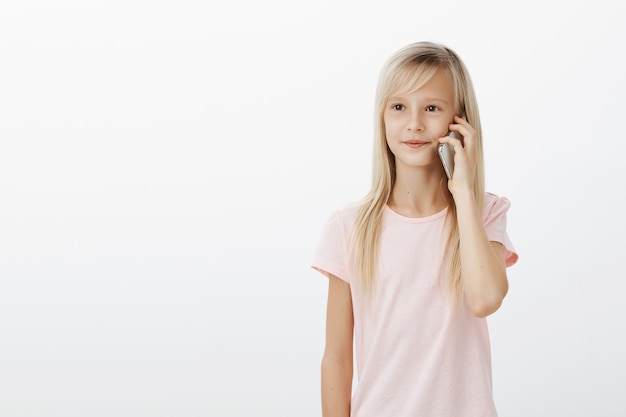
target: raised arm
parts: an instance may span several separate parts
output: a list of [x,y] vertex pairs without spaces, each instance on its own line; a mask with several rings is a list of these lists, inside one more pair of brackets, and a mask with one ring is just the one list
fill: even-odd
[[468,191],[467,193],[458,192],[455,196],[455,202],[457,206],[457,215],[459,227],[462,276],[464,295],[473,314],[478,317],[485,317],[497,311],[508,291],[508,281],[505,266],[503,244],[489,241],[482,223],[482,210],[478,208],[472,193]]
[[502,244],[489,241],[482,222],[483,207],[478,207],[473,188],[476,171],[476,132],[464,117],[455,116],[454,123],[449,126],[451,130],[459,131],[464,139],[463,145],[459,139],[448,136],[440,139],[440,143],[449,143],[455,148],[455,167],[453,176],[447,183],[456,205],[460,240],[461,276],[464,295],[473,314],[478,317],[485,317],[495,312],[500,306],[508,290],[508,284]]
[[329,282],[326,327],[326,337],[325,348],[321,366],[321,383],[322,411],[323,417],[349,417],[353,372],[353,335],[354,325],[350,285],[331,274]]

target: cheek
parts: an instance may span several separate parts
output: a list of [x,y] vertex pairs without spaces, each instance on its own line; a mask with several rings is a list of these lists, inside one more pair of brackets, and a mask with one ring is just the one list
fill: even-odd
[[391,131],[390,126],[391,126],[391,122],[390,121],[387,117],[383,117],[382,123],[383,129],[387,138],[388,138]]
[[398,135],[394,131],[393,126],[386,125],[385,128],[385,135],[386,141],[389,147],[391,141],[391,145],[392,147],[394,142],[395,142]]
[[397,135],[397,132],[401,131],[401,124],[398,119],[390,118],[386,118],[383,120],[385,131],[386,132],[388,137],[391,136]]

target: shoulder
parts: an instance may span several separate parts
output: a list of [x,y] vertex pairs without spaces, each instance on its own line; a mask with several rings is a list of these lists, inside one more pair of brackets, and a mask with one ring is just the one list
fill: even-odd
[[361,206],[352,204],[350,205],[345,205],[332,211],[327,217],[322,236],[322,242],[347,242],[352,232],[360,207]]
[[507,197],[498,195],[490,192],[485,192],[484,195],[484,204],[485,208],[490,207],[494,207],[492,206],[502,204],[506,204],[510,205],[510,201]]
[[349,227],[353,225],[356,219],[361,208],[361,204],[348,204],[334,210],[330,215],[328,219],[328,223],[334,223],[343,225],[344,227],[348,226]]
[[511,204],[509,200],[505,197],[496,195],[492,193],[486,193],[484,199],[484,207],[483,224],[489,240],[502,243],[504,250],[504,260],[507,267],[511,266],[516,263],[518,259],[518,255],[509,237],[507,230],[507,213]]
[[331,212],[327,219],[323,232],[318,244],[312,263],[313,268],[321,272],[328,277],[333,276],[337,277],[347,282],[350,282],[350,271],[348,265],[350,240],[356,217],[358,215],[359,207],[351,206],[345,206]]
[[510,207],[511,203],[507,197],[501,196],[495,194],[490,192],[485,192],[484,196],[483,213],[483,218],[487,218],[497,213],[506,213]]

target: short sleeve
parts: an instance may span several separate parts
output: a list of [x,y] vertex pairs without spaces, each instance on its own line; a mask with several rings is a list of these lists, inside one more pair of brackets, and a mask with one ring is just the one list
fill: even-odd
[[483,223],[487,236],[490,241],[494,241],[502,243],[504,248],[504,255],[505,265],[509,267],[515,264],[518,259],[518,255],[509,237],[506,229],[507,223],[507,213],[511,204],[507,198],[494,195],[495,194],[487,193],[485,195],[483,219]]
[[345,226],[341,212],[335,212],[327,221],[313,258],[311,267],[321,273],[328,277],[333,275],[349,283],[348,266],[348,238]]

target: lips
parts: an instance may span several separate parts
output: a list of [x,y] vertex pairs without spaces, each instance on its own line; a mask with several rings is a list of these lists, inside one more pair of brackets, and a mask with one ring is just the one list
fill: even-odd
[[407,141],[403,141],[402,143],[412,148],[417,148],[422,147],[431,143],[430,141],[413,140],[409,140]]

